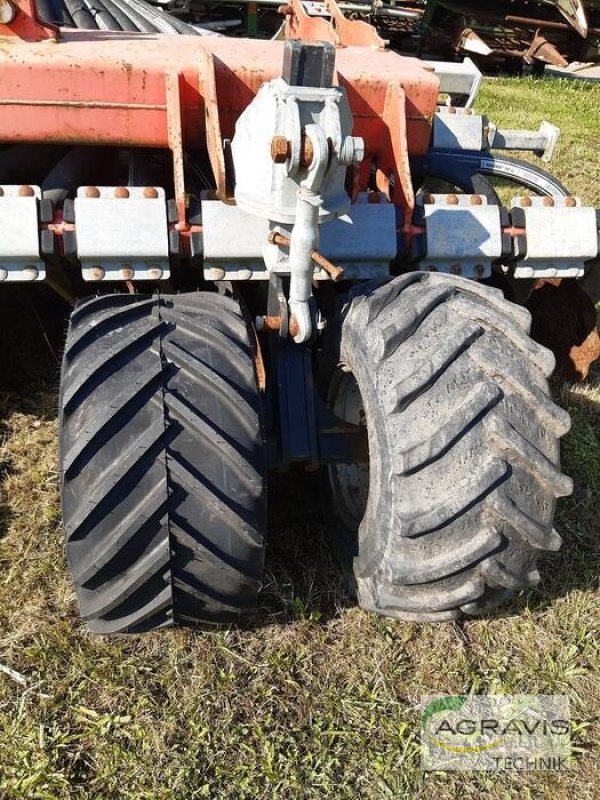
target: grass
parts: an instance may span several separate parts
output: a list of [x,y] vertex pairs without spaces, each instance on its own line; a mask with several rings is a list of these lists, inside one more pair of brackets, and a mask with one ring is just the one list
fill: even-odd
[[[0,663],[18,672],[12,677],[0,671],[0,798],[88,798],[261,800],[269,798],[467,798],[590,798],[597,796],[600,692],[600,594],[598,583],[600,524],[600,370],[582,387],[558,386],[562,402],[573,412],[573,429],[563,443],[564,469],[575,478],[575,495],[560,504],[557,526],[565,541],[563,551],[542,563],[543,588],[515,599],[497,618],[434,626],[397,623],[360,612],[349,602],[342,579],[330,553],[309,478],[292,490],[283,475],[274,491],[265,587],[257,615],[243,627],[207,632],[181,630],[125,640],[88,636],[79,620],[63,552],[56,470],[56,395],[53,380],[42,377],[56,367],[49,358],[42,371],[28,376],[26,390],[0,393]],[[561,693],[570,696],[575,723],[576,761],[568,773],[425,775],[419,770],[418,725],[420,697],[435,692]],[[568,84],[497,80],[486,84],[480,105],[501,125],[536,127],[544,117],[563,126],[563,140],[553,169],[572,189],[600,207],[598,89]]]

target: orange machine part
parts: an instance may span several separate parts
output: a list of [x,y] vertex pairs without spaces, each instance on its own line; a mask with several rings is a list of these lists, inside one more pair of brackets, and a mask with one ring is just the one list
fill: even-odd
[[[60,30],[58,39],[27,41],[14,35],[0,46],[0,142],[46,142],[171,148],[175,156],[184,147],[208,147],[215,172],[223,166],[220,140],[233,137],[236,121],[262,84],[282,74],[283,42],[172,35]],[[337,81],[346,88],[354,119],[354,134],[365,139],[368,159],[381,176],[378,185],[402,187],[393,199],[409,210],[413,205],[407,154],[422,155],[429,146],[431,122],[438,98],[439,80],[416,59],[403,57],[383,49],[352,46],[338,48],[336,55]],[[17,0],[25,9],[30,0]]]

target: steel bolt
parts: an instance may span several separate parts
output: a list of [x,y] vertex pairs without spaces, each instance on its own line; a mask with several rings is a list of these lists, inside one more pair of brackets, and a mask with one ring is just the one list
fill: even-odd
[[38,278],[39,274],[39,270],[34,266],[32,265],[28,265],[23,268],[22,272],[23,276],[26,280],[34,281]]
[[532,206],[532,201],[531,197],[522,197],[520,200],[520,206],[524,208],[527,208]]
[[470,201],[471,205],[477,206],[481,206],[483,203],[483,198],[479,195],[472,195]]
[[210,271],[210,280],[221,280],[225,279],[226,275],[226,271],[221,268],[212,268]]
[[156,188],[152,187],[146,187],[143,191],[143,197],[149,199],[157,199],[159,195],[159,194]]
[[84,194],[86,198],[92,198],[92,199],[100,197],[100,192],[98,188],[94,186],[89,186],[84,189]]
[[448,109],[448,112],[451,114],[456,114],[457,112],[457,111],[456,107],[452,106],[451,105]]
[[423,203],[426,204],[435,204],[435,198],[430,194],[425,194],[423,197]]
[[23,197],[33,197],[35,193],[32,187],[27,185],[21,185],[18,190],[18,196]]
[[543,206],[546,207],[553,207],[555,206],[555,202],[553,198],[548,196],[543,198]]
[[293,10],[292,6],[286,4],[284,5],[280,5],[277,10],[279,14],[287,16],[293,14]]
[[130,280],[134,278],[135,274],[135,270],[131,268],[122,268],[120,272],[121,276],[124,280]]
[[148,278],[152,280],[158,280],[162,278],[163,272],[163,268],[157,267],[149,267],[147,271]]
[[459,204],[459,200],[456,194],[451,194],[446,197],[446,203],[449,205],[457,205]]
[[105,270],[100,266],[95,266],[90,268],[88,272],[89,276],[92,280],[103,280],[105,276]]
[[569,208],[571,208],[576,207],[577,203],[577,201],[575,197],[570,196],[565,199],[565,206]]
[[124,187],[118,187],[114,190],[114,194],[115,198],[123,199],[128,198],[129,198],[130,194],[128,189]]
[[271,157],[274,163],[281,164],[286,163],[291,153],[291,147],[289,141],[283,136],[277,135],[272,138],[271,145]]

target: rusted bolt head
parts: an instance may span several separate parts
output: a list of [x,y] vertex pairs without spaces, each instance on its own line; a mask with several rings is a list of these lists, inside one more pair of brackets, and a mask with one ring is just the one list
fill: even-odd
[[546,207],[553,207],[555,206],[555,202],[553,198],[548,196],[543,198],[543,206]]
[[23,268],[22,273],[24,279],[27,280],[33,281],[37,279],[39,275],[39,271],[34,265],[28,265]]
[[457,112],[457,111],[456,107],[452,106],[451,105],[448,109],[448,112],[451,114],[456,114]]
[[279,14],[286,16],[294,14],[293,13],[293,9],[290,5],[284,4],[285,5],[280,5],[277,10]]
[[532,201],[531,197],[522,197],[520,200],[520,206],[524,208],[527,208],[532,206]]
[[86,198],[100,198],[100,192],[98,188],[94,186],[89,186],[84,189],[84,194]]
[[565,202],[565,206],[571,208],[576,207],[577,203],[577,201],[575,197],[570,196],[566,198]]
[[135,274],[135,270],[131,268],[122,268],[120,271],[121,277],[125,280],[130,280],[134,278]]
[[449,205],[459,205],[459,200],[456,194],[451,194],[446,197],[446,203]]
[[18,196],[23,197],[33,197],[35,193],[32,187],[27,185],[21,185],[18,190]]
[[143,197],[149,199],[157,199],[159,195],[158,190],[153,187],[146,187],[143,191]]
[[479,195],[472,195],[470,199],[471,206],[472,205],[477,206],[481,206],[483,203],[483,198]]
[[123,199],[128,198],[129,198],[130,194],[128,189],[125,187],[118,187],[114,190],[114,194],[115,198]]
[[290,154],[290,144],[285,136],[277,135],[272,138],[271,145],[271,157],[274,163],[281,164],[285,163],[288,159]]
[[103,280],[105,276],[105,270],[100,266],[95,266],[90,268],[88,273],[91,280]]
[[162,278],[163,273],[163,269],[157,266],[153,266],[148,268],[147,273],[149,279],[154,280],[158,280]]
[[430,194],[425,194],[423,197],[423,203],[428,205],[431,204],[435,204],[435,198]]
[[314,155],[314,150],[312,142],[309,137],[303,135],[301,141],[301,151],[300,162],[303,167],[309,167],[313,161]]

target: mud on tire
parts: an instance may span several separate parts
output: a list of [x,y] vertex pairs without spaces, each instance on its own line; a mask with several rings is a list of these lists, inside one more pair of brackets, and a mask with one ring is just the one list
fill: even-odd
[[68,560],[83,616],[91,630],[99,633],[139,632],[183,621],[216,623],[233,621],[254,605],[262,577],[265,516],[265,460],[258,395],[246,326],[235,301],[213,294],[197,293],[172,297],[111,295],[84,301],[73,311],[66,346],[61,384],[60,455],[63,512]]
[[339,416],[351,407],[350,421],[358,424],[356,405],[339,392],[358,392],[369,435],[369,469],[361,474],[353,467],[328,467],[330,500],[338,519],[338,542],[354,541],[353,574],[359,603],[367,609],[404,619],[430,621],[455,619],[462,614],[481,614],[516,592],[537,583],[536,555],[560,548],[561,539],[552,526],[557,498],[570,494],[573,483],[559,471],[559,440],[570,428],[569,416],[549,398],[547,379],[554,369],[554,355],[528,338],[531,318],[527,311],[506,301],[500,291],[451,276],[411,273],[382,284],[364,286],[355,291],[344,312],[339,343],[339,364],[330,381],[329,405]]

